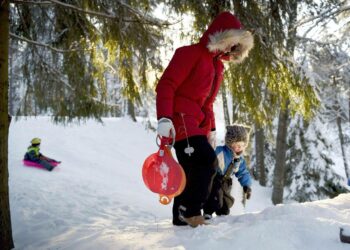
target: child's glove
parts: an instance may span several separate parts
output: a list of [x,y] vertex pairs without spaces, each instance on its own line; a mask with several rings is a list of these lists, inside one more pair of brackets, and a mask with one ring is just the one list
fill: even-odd
[[158,125],[157,132],[160,136],[165,137],[171,137],[175,138],[176,135],[175,130],[173,123],[170,119],[166,118],[162,118],[158,121]]
[[252,190],[249,186],[244,186],[243,189],[247,200],[248,199],[249,200],[251,196]]

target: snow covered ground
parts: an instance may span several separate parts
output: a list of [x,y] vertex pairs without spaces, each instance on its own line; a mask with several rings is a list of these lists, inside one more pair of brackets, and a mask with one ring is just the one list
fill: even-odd
[[[104,125],[91,121],[84,124],[64,126],[51,124],[49,118],[40,117],[25,120],[13,121],[10,128],[9,149],[10,200],[13,232],[16,249],[208,249],[237,249],[268,250],[281,249],[285,250],[304,249],[350,249],[350,245],[339,241],[339,228],[344,226],[346,234],[350,234],[350,194],[341,195],[333,199],[307,203],[272,206],[270,200],[271,190],[254,183],[252,197],[245,207],[237,204],[231,215],[224,217],[214,217],[210,225],[196,228],[171,226],[171,205],[165,206],[158,203],[157,195],[149,191],[143,184],[141,172],[143,162],[146,157],[157,150],[154,132],[145,130],[143,123],[136,124],[127,119],[104,119]],[[64,162],[52,172],[23,166],[21,161],[32,137],[42,137],[41,153]],[[240,188],[235,188],[236,201],[239,201]]]

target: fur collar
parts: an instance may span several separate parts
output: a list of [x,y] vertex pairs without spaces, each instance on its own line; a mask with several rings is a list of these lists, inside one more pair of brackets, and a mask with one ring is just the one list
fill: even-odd
[[231,45],[232,46],[239,43],[242,47],[242,51],[241,56],[234,58],[230,57],[231,62],[239,63],[243,61],[248,55],[250,50],[254,47],[254,40],[253,36],[250,31],[237,29],[227,29],[229,30],[219,31],[209,36],[209,41],[207,47],[210,52],[222,52],[226,48]]

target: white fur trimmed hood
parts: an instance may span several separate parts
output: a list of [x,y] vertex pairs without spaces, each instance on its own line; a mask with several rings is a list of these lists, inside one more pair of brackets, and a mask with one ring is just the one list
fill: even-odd
[[232,29],[230,30],[226,30],[221,32],[217,32],[212,35],[209,36],[209,41],[207,45],[207,49],[208,48],[210,52],[221,51],[222,51],[229,46],[235,45],[236,44],[240,44],[241,46],[241,55],[236,58],[232,58],[229,60],[238,63],[242,62],[248,55],[250,50],[253,48],[254,44],[254,40],[252,35],[250,31],[242,30],[236,30]]
[[223,12],[214,19],[214,20],[203,35],[200,41],[200,43],[206,47],[211,52],[223,52],[227,47],[239,44],[241,45],[241,52],[240,56],[236,57],[230,57],[229,60],[237,63],[241,62],[248,56],[249,52],[254,46],[254,39],[251,31],[243,30],[240,21],[233,15],[229,12]]

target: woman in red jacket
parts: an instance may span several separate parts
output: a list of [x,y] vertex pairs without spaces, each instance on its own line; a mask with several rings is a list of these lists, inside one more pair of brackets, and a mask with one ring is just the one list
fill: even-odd
[[187,182],[184,192],[174,199],[173,210],[173,225],[188,225],[195,227],[206,222],[201,214],[201,210],[209,195],[217,164],[216,154],[209,141],[215,133],[215,120],[213,110],[213,104],[223,78],[223,60],[239,63],[246,57],[253,46],[253,37],[251,33],[243,29],[238,19],[229,12],[223,12],[216,17],[201,38],[199,43],[178,48],[161,78],[156,89],[157,95],[156,100],[158,124],[157,132],[160,136],[175,137],[175,149],[178,161],[185,170]]

